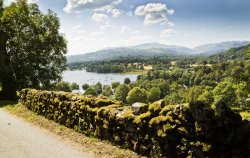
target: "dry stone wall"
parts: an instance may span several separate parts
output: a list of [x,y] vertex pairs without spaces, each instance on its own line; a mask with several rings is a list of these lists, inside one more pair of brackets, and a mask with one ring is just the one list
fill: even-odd
[[49,119],[88,135],[113,142],[114,144],[131,149],[140,154],[151,157],[195,157],[199,158],[208,157],[249,157],[250,149],[250,125],[248,121],[243,121],[240,115],[233,112],[223,103],[217,103],[215,110],[201,102],[194,102],[189,104],[175,105],[165,105],[163,101],[158,101],[150,105],[138,103],[131,106],[123,106],[118,102],[102,97],[83,96],[69,93],[61,92],[40,91],[29,89],[24,89],[21,93],[21,103],[25,105],[30,110]]

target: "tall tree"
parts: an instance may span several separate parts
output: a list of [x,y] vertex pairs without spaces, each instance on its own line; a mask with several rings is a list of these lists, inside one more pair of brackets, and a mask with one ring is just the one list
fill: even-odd
[[[39,9],[37,4],[28,4],[26,0],[18,0],[9,6],[4,8],[0,17],[1,43],[0,59],[4,62],[0,66],[0,77],[2,81],[2,92],[5,99],[14,99],[17,89],[29,87],[36,88],[40,88],[40,86],[47,87],[52,83],[60,80],[62,71],[65,69],[66,58],[64,56],[67,51],[66,39],[59,33],[60,23],[56,14],[49,10],[47,14],[43,14]],[[7,44],[5,48],[4,41],[5,40],[8,34]],[[0,0],[0,5],[4,1]]]

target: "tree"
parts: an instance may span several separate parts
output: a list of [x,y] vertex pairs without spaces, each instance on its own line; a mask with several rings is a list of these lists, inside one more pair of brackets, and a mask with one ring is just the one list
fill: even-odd
[[230,106],[230,105],[234,105],[235,103],[236,98],[235,89],[233,86],[234,85],[230,82],[220,82],[214,89],[212,92],[214,96],[214,101],[216,102],[220,100],[224,102],[225,103]]
[[70,86],[71,90],[79,90],[79,85],[77,83],[73,82]]
[[97,83],[93,86],[94,91],[95,90],[98,96],[99,95],[102,93],[102,84],[99,82]]
[[145,89],[142,89],[138,87],[134,87],[133,89],[129,91],[128,96],[126,98],[127,102],[131,104],[138,102],[145,103],[147,102],[147,93]]
[[102,95],[109,97],[112,95],[113,95],[113,90],[112,92],[111,86],[107,85],[104,85],[103,88]]
[[58,82],[55,86],[55,90],[57,91],[60,91],[71,92],[70,83],[69,82],[62,81]]
[[188,103],[195,101],[197,101],[198,98],[200,94],[202,94],[204,92],[204,88],[199,86],[195,86],[188,88],[184,97],[185,97],[185,102]]
[[202,101],[210,105],[212,104],[214,100],[213,95],[211,91],[213,88],[208,86],[204,89],[206,90],[201,94],[199,95],[197,100]]
[[112,82],[111,85],[112,88],[115,92],[115,90],[120,84],[120,82]]
[[148,93],[148,101],[150,102],[154,102],[158,100],[160,100],[161,92],[160,88],[154,87],[150,89]]
[[124,84],[128,84],[132,82],[131,81],[129,78],[125,78],[124,80]]
[[90,85],[85,83],[85,84],[82,85],[82,89],[85,90],[89,88],[90,86]]
[[3,0],[0,0],[0,16],[2,16],[3,8],[4,10],[3,5]]
[[[28,4],[26,0],[16,0],[18,1],[13,3],[9,6],[4,8],[0,17],[1,47],[0,53],[1,65],[0,65],[2,85],[2,92],[5,99],[14,99],[16,94],[16,90],[29,87],[34,88],[47,87],[52,83],[60,81],[62,71],[65,70],[65,66],[66,60],[64,56],[67,51],[66,41],[63,36],[59,34],[60,23],[55,13],[53,13],[50,9],[47,14],[43,14],[39,9],[37,4]],[[4,44],[5,40],[7,36],[7,45]],[[1,0],[0,5],[3,1]]]
[[125,84],[123,84],[119,85],[116,89],[115,94],[115,99],[121,101],[125,103],[126,102],[126,98],[128,94],[129,90],[130,92],[130,87],[129,86]]
[[169,84],[165,82],[161,83],[157,86],[160,88],[161,92],[161,98],[163,98],[169,93],[170,89]]
[[84,95],[88,95],[97,96],[97,94],[95,90],[93,88],[89,87],[89,88],[85,90]]

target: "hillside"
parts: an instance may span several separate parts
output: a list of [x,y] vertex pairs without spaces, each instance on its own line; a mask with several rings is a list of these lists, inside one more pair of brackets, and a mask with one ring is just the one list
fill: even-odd
[[194,49],[193,47],[193,52],[194,54],[211,55],[226,51],[232,48],[236,48],[244,46],[250,44],[250,41],[226,41],[228,42],[215,43],[211,44],[207,44],[195,47]]
[[219,53],[211,56],[209,58],[213,60],[219,61],[236,60],[244,60],[249,59],[247,55],[247,50],[250,50],[250,45],[246,45],[248,46],[244,46],[237,48],[232,48],[224,52]]
[[236,48],[250,44],[250,41],[231,41],[227,42],[217,43],[212,44],[208,44],[199,46],[192,49],[186,47],[180,46],[171,45],[167,45],[156,43],[147,43],[139,45],[127,47],[125,47],[107,48],[102,50],[90,53],[78,55],[67,56],[67,59],[68,63],[82,62],[91,61],[105,60],[110,59],[115,59],[121,57],[134,57],[141,56],[139,57],[156,56],[170,56],[168,57],[185,56],[198,55],[207,56],[223,52],[231,48]]
[[172,50],[161,48],[150,48],[146,49],[134,48],[128,48],[122,47],[124,48],[114,48],[102,50],[95,52],[86,54],[70,56],[67,56],[68,63],[78,62],[93,61],[110,59],[114,59],[120,57],[125,57],[132,56],[130,57],[145,56],[175,56],[188,55],[185,53],[177,52]]

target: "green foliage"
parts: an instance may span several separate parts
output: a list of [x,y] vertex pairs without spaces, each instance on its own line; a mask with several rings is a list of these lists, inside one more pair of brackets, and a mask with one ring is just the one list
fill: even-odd
[[138,102],[145,103],[147,103],[147,93],[145,89],[142,89],[138,87],[137,87],[133,88],[133,89],[129,91],[128,96],[126,98],[127,102],[131,104]]
[[83,90],[85,90],[89,88],[90,86],[90,85],[85,83],[85,84],[82,85]]
[[168,94],[164,99],[164,100],[166,104],[167,105],[171,105],[180,103],[184,102],[182,100],[184,99],[179,95],[175,93],[173,94],[168,96]]
[[130,87],[128,85],[124,84],[121,84],[116,88],[115,93],[115,99],[119,101],[121,101],[125,103],[126,102],[126,98],[130,90]]
[[86,89],[84,93],[84,95],[88,95],[97,96],[98,95],[95,90],[91,87],[90,87]]
[[103,90],[101,94],[104,96],[111,97],[109,96],[113,95],[113,92],[110,86],[108,85],[104,85]]
[[0,0],[0,16],[2,16],[3,8],[3,0]]
[[93,87],[93,88],[98,96],[99,95],[102,93],[102,84],[100,82],[96,83]]
[[151,102],[157,101],[160,100],[161,92],[160,88],[154,87],[150,89],[148,93],[148,101]]
[[243,47],[229,49],[228,51],[224,52],[214,55],[210,56],[209,59],[210,60],[222,62],[223,60],[224,62],[230,60],[249,60],[250,56],[249,54],[250,50],[250,45],[246,45],[248,46],[241,46]]
[[55,86],[55,90],[57,91],[60,91],[71,92],[71,87],[69,82],[62,81],[58,82]]
[[211,91],[212,90],[206,89],[203,93],[199,95],[197,100],[205,102],[209,105],[211,105],[214,101],[213,95]]
[[169,94],[169,89],[170,91],[169,84],[165,82],[162,83],[158,84],[159,89],[160,87],[161,93],[161,97],[159,98],[164,98],[165,96]]
[[15,83],[18,88],[29,87],[33,87],[38,88],[42,85],[46,87],[52,83],[57,81],[61,79],[61,74],[65,67],[66,60],[64,55],[66,54],[67,50],[67,46],[65,38],[59,33],[60,25],[59,19],[53,11],[49,10],[47,14],[42,13],[39,9],[37,4],[30,4],[25,0],[18,0],[15,2],[11,3],[11,5],[4,8],[3,13],[2,10],[2,4],[0,4],[0,8],[2,15],[0,17],[0,30],[2,30],[8,34],[7,51],[7,56],[11,66],[11,68],[7,71],[15,76]]
[[196,86],[192,87],[188,89],[187,89],[185,97],[185,101],[184,102],[188,103],[190,102],[197,101],[200,94],[202,94],[204,92],[204,88],[203,88],[199,86]]
[[222,82],[218,84],[212,92],[213,93],[215,102],[222,101],[228,105],[231,106],[235,104],[236,97],[234,85],[230,82]]
[[115,92],[116,88],[120,85],[120,82],[112,82],[111,85],[112,88]]
[[129,78],[125,78],[124,80],[124,84],[128,84],[132,82],[131,81]]
[[71,82],[70,89],[73,90],[79,90],[79,85],[77,83],[73,82],[72,84]]

